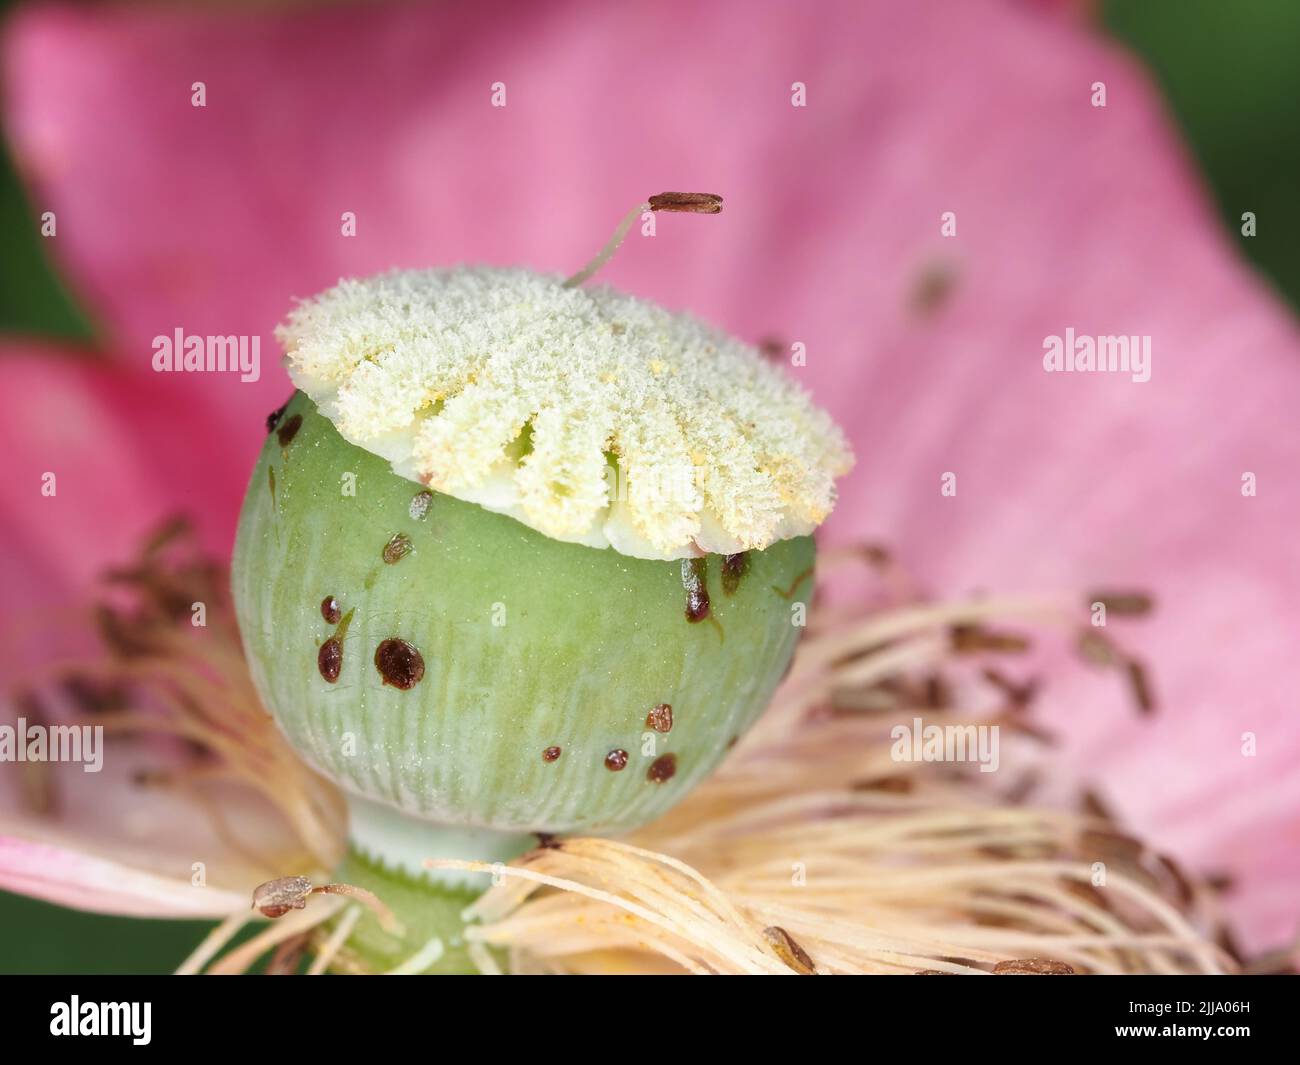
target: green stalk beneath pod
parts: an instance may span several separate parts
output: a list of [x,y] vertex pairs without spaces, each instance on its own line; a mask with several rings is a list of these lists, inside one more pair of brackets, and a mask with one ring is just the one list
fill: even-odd
[[[419,970],[428,974],[464,974],[478,972],[466,950],[463,912],[492,883],[492,874],[425,869],[426,858],[447,857],[495,864],[509,862],[538,844],[534,834],[434,824],[355,796],[348,796],[350,846],[333,880],[369,889],[391,909],[402,927],[395,932],[384,928],[371,910],[358,906],[359,917],[346,946],[371,971],[388,971],[422,956],[429,959]],[[497,955],[498,965],[504,965],[504,957]]]

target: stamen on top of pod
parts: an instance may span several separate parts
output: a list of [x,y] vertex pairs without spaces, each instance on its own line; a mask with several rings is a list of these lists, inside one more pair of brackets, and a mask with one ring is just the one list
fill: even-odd
[[251,907],[269,919],[279,918],[291,911],[304,909],[309,898],[317,893],[343,896],[362,904],[371,910],[385,930],[397,934],[402,933],[403,927],[391,910],[371,890],[344,883],[330,883],[315,885],[307,876],[289,876],[265,882],[257,886],[253,891]]
[[[670,561],[709,553],[733,556],[727,592],[743,577],[744,555],[812,532],[834,509],[836,480],[853,466],[844,434],[793,380],[750,346],[683,314],[607,289],[566,287],[556,278],[521,269],[467,267],[450,270],[401,271],[340,285],[299,306],[280,330],[291,376],[345,440],[385,459],[394,472],[428,491],[449,495],[516,519],[551,539],[613,550],[632,557]],[[708,211],[713,197],[672,195],[662,209]],[[410,515],[418,521],[430,496],[420,496]]]
[[667,192],[651,196],[648,200],[633,207],[623,218],[606,244],[584,268],[566,280],[563,287],[574,288],[586,282],[610,260],[624,241],[632,226],[646,211],[705,214],[717,214],[721,212],[723,202],[721,196],[709,193]]

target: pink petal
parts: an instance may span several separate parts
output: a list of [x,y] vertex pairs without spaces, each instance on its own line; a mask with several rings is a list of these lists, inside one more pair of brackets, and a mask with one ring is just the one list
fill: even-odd
[[[109,736],[101,748],[102,764],[99,772],[87,772],[81,763],[42,763],[54,801],[51,809],[39,813],[22,801],[20,772],[37,764],[6,764],[0,776],[0,887],[81,909],[126,915],[162,917],[223,916],[250,905],[252,889],[269,878],[311,870],[279,868],[274,857],[298,851],[283,819],[249,789],[223,785],[188,793],[171,786],[143,783],[141,774],[169,767],[165,754],[158,746]],[[212,808],[220,810],[223,825],[212,817]]]
[[[0,348],[5,387],[0,393],[0,439],[9,469],[0,483],[0,539],[6,560],[0,598],[6,623],[40,604],[68,603],[106,568],[131,559],[144,535],[178,511],[190,514],[203,533],[208,547],[222,557],[229,554],[238,508],[263,431],[252,414],[239,433],[226,433],[174,379],[66,352],[10,343]],[[53,473],[53,496],[42,490]]]
[[168,879],[83,853],[79,847],[66,848],[9,837],[0,837],[0,888],[78,909],[124,916],[194,918],[223,917],[249,905],[250,894],[194,887],[189,880]]
[[[1123,56],[1035,4],[840,3],[812,18],[789,5],[660,3],[652,20],[630,4],[520,7],[504,35],[494,14],[472,6],[210,14],[39,6],[17,16],[7,41],[9,119],[17,150],[43,205],[59,209],[61,262],[97,303],[130,366],[143,373],[153,335],[171,331],[268,334],[293,297],[377,268],[483,259],[567,271],[582,264],[630,202],[666,187],[723,192],[728,206],[720,220],[662,218],[654,243],[633,240],[605,275],[626,288],[701,312],[753,339],[771,331],[808,345],[807,379],[852,431],[861,459],[830,530],[832,538],[884,537],[935,590],[1045,590],[1136,585],[1154,590],[1161,612],[1130,641],[1149,659],[1164,710],[1147,726],[1074,677],[1057,691],[1069,762],[1094,775],[1130,818],[1193,862],[1237,873],[1236,913],[1257,945],[1293,932],[1297,906],[1287,892],[1300,868],[1294,765],[1298,736],[1289,684],[1298,601],[1294,421],[1298,339],[1288,316],[1244,267],[1210,212],[1145,80]],[[1151,335],[1152,381],[1043,373],[1043,338],[1072,326],[1082,333]],[[252,386],[205,380],[200,387],[231,416],[228,450],[254,447],[241,425],[278,402],[282,378]],[[955,273],[949,298],[928,314],[916,302],[938,265]],[[207,80],[208,108],[189,107],[190,84]],[[340,236],[340,212],[358,212],[358,237]],[[957,212],[958,237],[939,236],[940,212]],[[808,82],[809,107],[789,106],[794,80]],[[959,473],[958,497],[939,495],[942,472]],[[508,107],[489,107],[490,85],[507,82]],[[1107,83],[1108,107],[1090,107],[1091,83]],[[1258,756],[1239,755],[1241,732],[1257,733]],[[1244,471],[1258,475],[1258,497],[1239,494]]]

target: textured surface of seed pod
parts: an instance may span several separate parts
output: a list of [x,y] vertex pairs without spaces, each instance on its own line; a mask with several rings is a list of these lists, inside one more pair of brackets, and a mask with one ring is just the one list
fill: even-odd
[[[287,447],[272,434],[253,474],[241,519],[233,566],[234,595],[250,667],[263,700],[301,755],[346,789],[433,820],[504,829],[563,833],[616,831],[645,823],[683,797],[724,755],[728,739],[744,731],[765,707],[791,656],[799,632],[791,609],[811,592],[812,541],[801,536],[749,554],[746,571],[730,595],[722,594],[721,557],[711,555],[699,569],[713,601],[708,619],[689,623],[680,562],[633,558],[614,551],[555,541],[508,517],[439,493],[411,509],[422,487],[393,473],[386,460],[346,442],[303,394],[296,394],[281,419],[302,417]],[[332,682],[321,674],[318,649],[330,638],[341,641],[338,674]],[[671,732],[648,729],[646,717],[662,704],[672,706]],[[399,565],[385,562],[383,549],[398,534],[410,539]],[[605,759],[615,749],[627,752],[626,772],[609,772]],[[334,626],[321,611],[323,598],[333,598],[345,621]],[[561,759],[538,757],[552,747],[563,750]],[[273,468],[278,491],[266,491]]]

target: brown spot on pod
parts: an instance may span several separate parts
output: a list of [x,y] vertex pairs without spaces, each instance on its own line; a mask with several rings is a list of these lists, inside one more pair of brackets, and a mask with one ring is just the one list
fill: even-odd
[[798,574],[785,590],[773,585],[773,590],[779,595],[786,599],[792,599],[797,589],[804,581],[813,576],[814,568],[810,566]]
[[661,733],[669,733],[673,726],[673,714],[671,704],[661,703],[653,707],[646,716],[646,726]]
[[288,401],[283,405],[269,414],[266,419],[266,430],[268,434],[275,430],[279,423],[288,405]]
[[721,581],[724,594],[730,596],[736,592],[743,578],[747,574],[750,564],[749,552],[724,555],[721,567]]
[[552,763],[559,759],[562,753],[562,748],[558,746],[548,746],[542,753],[542,758],[545,763]]
[[397,563],[413,550],[410,538],[403,533],[397,533],[389,540],[382,551],[382,557],[384,562],[391,565]]
[[332,683],[337,681],[341,671],[342,655],[342,646],[340,640],[336,637],[330,637],[321,646],[318,653],[318,668],[321,675],[327,682]]
[[422,520],[426,517],[433,499],[433,492],[425,489],[413,495],[408,508],[409,516],[414,520]]
[[677,767],[676,754],[669,753],[657,757],[647,771],[646,778],[650,782],[661,784],[669,780],[675,775]]
[[277,438],[281,447],[287,447],[296,435],[302,424],[302,417],[298,414],[294,414],[277,429]]
[[710,612],[710,603],[706,584],[707,576],[707,559],[703,558],[682,559],[681,568],[681,579],[686,592],[686,601],[685,616],[689,622],[696,623],[708,617]]
[[335,597],[331,596],[327,596],[322,601],[320,605],[321,614],[325,621],[331,624],[337,624],[340,620],[342,616],[341,608]]
[[376,650],[374,662],[385,684],[393,686],[401,690],[409,690],[422,679],[425,670],[423,658],[418,650],[408,642],[397,638],[390,638],[381,642]]
[[609,752],[604,759],[604,763],[607,769],[614,771],[620,771],[626,767],[628,760],[628,755],[626,751],[621,749],[616,749]]

